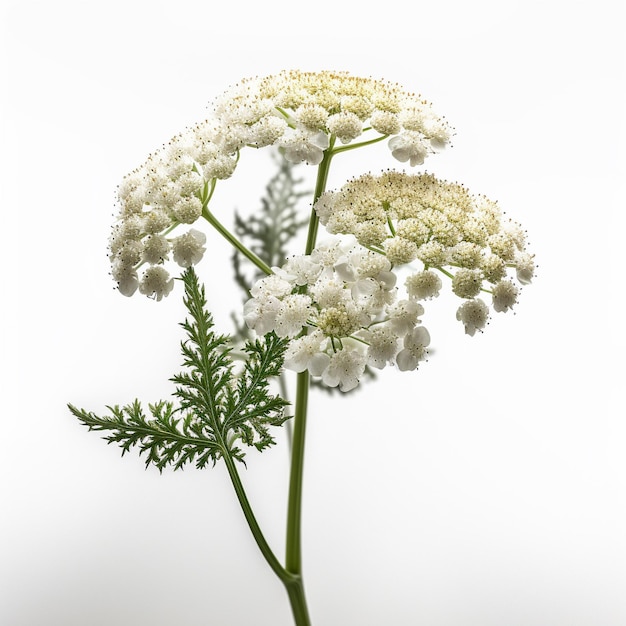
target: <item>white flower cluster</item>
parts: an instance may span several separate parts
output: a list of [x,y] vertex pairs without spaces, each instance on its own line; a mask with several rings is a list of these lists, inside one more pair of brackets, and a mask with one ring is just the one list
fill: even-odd
[[[235,169],[237,159],[223,154],[213,145],[201,126],[193,130],[173,139],[166,148],[150,156],[142,166],[124,178],[118,189],[119,213],[109,241],[109,256],[112,268],[112,275],[121,293],[130,297],[139,287],[139,292],[159,300],[171,291],[174,283],[164,265],[171,257],[180,267],[188,267],[199,262],[205,250],[206,236],[194,228],[177,237],[166,236],[177,226],[193,224],[202,215],[203,205],[215,180],[229,177]],[[148,265],[141,277],[137,275],[142,265]]]
[[534,272],[534,259],[526,250],[525,233],[518,224],[504,218],[498,205],[484,197],[473,196],[461,185],[438,180],[429,174],[411,176],[401,172],[388,171],[379,176],[367,174],[349,182],[338,191],[324,193],[314,206],[320,221],[330,233],[352,234],[363,245],[384,255],[393,267],[421,261],[422,269],[408,276],[406,286],[410,297],[419,300],[437,297],[442,285],[439,274],[449,276],[453,293],[466,301],[457,309],[457,319],[463,323],[467,334],[473,335],[487,324],[490,307],[478,296],[482,292],[490,294],[493,310],[504,313],[517,302],[519,289],[508,273],[515,273],[517,282],[522,285],[530,282]]
[[274,268],[274,273],[258,281],[251,290],[252,298],[244,305],[244,318],[248,326],[261,335],[273,331],[279,336],[293,338],[286,351],[285,367],[298,372],[307,370],[314,376],[319,376],[326,385],[348,391],[356,387],[367,365],[380,368],[393,363],[401,370],[414,370],[426,356],[430,338],[428,331],[419,322],[424,309],[414,298],[400,296],[391,264],[385,256],[369,250],[358,244],[354,238],[334,238],[307,255],[291,257],[281,268]]
[[[272,145],[280,147],[286,159],[294,163],[305,162],[315,165],[321,162],[325,150],[336,140],[345,144],[357,139],[365,132],[376,133],[375,138],[390,136],[389,147],[394,157],[412,165],[422,164],[428,154],[445,146],[449,141],[451,132],[445,120],[435,115],[429,103],[391,83],[350,76],[346,73],[286,71],[274,76],[244,80],[217,100],[211,117],[174,138],[122,181],[118,193],[120,209],[110,242],[110,256],[113,277],[123,295],[132,295],[136,290],[159,299],[171,291],[172,282],[164,266],[171,252],[175,262],[184,267],[197,263],[202,256],[204,241],[199,232],[191,229],[186,235],[172,239],[165,236],[180,224],[192,224],[200,218],[217,180],[229,178],[236,168],[239,151],[246,146],[262,147]],[[147,264],[141,278],[137,270]]]
[[237,150],[246,145],[257,146],[276,145],[283,148],[286,160],[296,163],[305,161],[315,165],[321,162],[324,150],[329,147],[332,136],[343,144],[347,144],[360,137],[367,130],[373,130],[379,136],[390,136],[389,147],[394,157],[413,166],[423,163],[427,155],[446,146],[450,140],[451,130],[445,120],[434,113],[430,104],[417,95],[406,92],[397,85],[383,81],[352,76],[344,72],[303,72],[294,70],[263,78],[256,78],[243,81],[223,95],[215,105],[215,115],[221,125],[221,134],[216,135],[216,142],[228,151]]

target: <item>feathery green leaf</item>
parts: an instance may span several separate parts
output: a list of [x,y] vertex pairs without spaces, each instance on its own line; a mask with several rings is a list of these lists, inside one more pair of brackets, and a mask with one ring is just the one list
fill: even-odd
[[189,317],[181,324],[188,337],[180,344],[185,370],[170,379],[177,385],[173,395],[179,403],[161,401],[149,406],[151,417],[147,418],[138,400],[121,408],[117,406],[109,407],[110,415],[105,417],[68,405],[71,412],[91,430],[106,432],[105,441],[121,445],[123,455],[135,447],[145,459],[146,465],[154,464],[161,472],[168,465],[178,470],[191,461],[200,469],[227,454],[243,462],[244,453],[238,442],[263,450],[274,443],[269,427],[282,425],[286,419],[284,411],[287,402],[278,395],[270,394],[270,380],[280,375],[287,341],[271,334],[259,340],[245,342],[243,366],[238,366],[230,354],[230,337],[213,332],[213,319],[206,307],[205,289],[199,283],[193,267],[183,273],[182,279],[185,285],[184,301]]

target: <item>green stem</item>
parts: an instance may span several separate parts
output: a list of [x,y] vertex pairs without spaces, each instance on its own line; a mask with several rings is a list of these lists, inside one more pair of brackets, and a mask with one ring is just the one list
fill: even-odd
[[285,568],[290,574],[301,576],[302,572],[301,549],[301,515],[304,457],[305,440],[309,385],[309,374],[306,370],[297,375],[297,380],[294,421],[290,478],[287,519],[286,542],[286,553]]
[[299,576],[293,583],[285,584],[291,606],[295,624],[297,626],[311,626],[302,579]]
[[352,144],[345,145],[338,148],[334,150],[334,154],[337,154],[355,149],[380,142],[386,139],[389,135],[382,135],[374,139]]
[[246,520],[254,538],[261,552],[271,568],[282,582],[287,586],[294,585],[299,582],[297,577],[292,575],[283,567],[274,554],[266,540],[254,515],[253,511],[246,494],[233,459],[227,452],[223,456],[225,462],[235,491]]
[[246,520],[259,549],[270,567],[285,586],[293,613],[295,626],[311,626],[302,579],[300,575],[293,574],[283,567],[274,554],[266,540],[260,528],[246,494],[234,461],[230,455],[226,453],[223,456],[235,491]]
[[227,229],[221,223],[209,209],[205,206],[202,211],[202,216],[230,243],[263,272],[267,275],[273,274],[271,268],[265,263],[253,252],[245,246]]
[[452,279],[454,278],[454,274],[446,270],[443,267],[437,266],[434,268],[438,270],[441,272],[449,278]]
[[[333,149],[335,138],[331,136],[329,148],[325,151],[323,159],[318,167],[317,177],[313,200],[313,205],[325,190],[331,161],[334,154]],[[312,207],[305,251],[305,254],[310,254],[314,248],[317,236],[319,220],[314,209]]]

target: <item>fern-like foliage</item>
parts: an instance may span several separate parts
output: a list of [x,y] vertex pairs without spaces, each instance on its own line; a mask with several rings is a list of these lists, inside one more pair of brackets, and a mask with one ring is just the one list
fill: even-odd
[[90,430],[106,432],[105,439],[109,443],[119,443],[123,454],[136,447],[145,458],[146,466],[153,464],[161,471],[168,465],[178,470],[191,461],[200,469],[226,455],[243,462],[244,455],[241,443],[262,450],[275,443],[269,427],[282,425],[287,418],[284,414],[285,399],[270,393],[270,379],[280,375],[287,341],[271,333],[261,340],[247,341],[244,347],[245,358],[240,366],[231,356],[230,337],[213,332],[213,319],[206,307],[205,289],[199,283],[193,268],[189,268],[182,275],[185,286],[184,302],[190,316],[180,325],[185,329],[187,337],[181,344],[185,370],[170,379],[177,384],[174,395],[178,402],[164,401],[149,405],[151,417],[147,418],[138,400],[124,407],[107,407],[111,414],[105,417],[68,405],[71,412]]

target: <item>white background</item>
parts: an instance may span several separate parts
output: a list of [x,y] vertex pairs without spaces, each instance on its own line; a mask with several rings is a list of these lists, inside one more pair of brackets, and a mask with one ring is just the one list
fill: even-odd
[[[159,304],[138,295],[127,300],[111,287],[106,250],[116,184],[165,141],[206,114],[208,102],[244,76],[272,74],[284,68],[340,70],[395,81],[430,100],[456,129],[453,148],[427,162],[428,170],[493,198],[526,228],[539,265],[535,283],[524,290],[515,314],[498,315],[482,336],[464,337],[450,299],[426,319],[436,351],[417,373],[384,372],[379,381],[342,400],[314,396],[310,411],[304,503],[304,567],[313,625],[544,626],[623,626],[626,622],[626,492],[623,299],[624,201],[624,50],[619,3],[570,1],[384,2],[345,8],[338,2],[82,2],[2,2],[2,187],[4,287],[2,293],[3,410],[1,417],[1,623],[7,626],[290,625],[287,596],[255,548],[223,469],[159,473],[88,433],[66,410],[67,401],[101,413],[106,404],[156,400],[172,391],[167,379],[179,369],[180,289]],[[244,479],[269,540],[282,555],[287,463],[286,444],[260,455],[250,452]],[[221,331],[230,332],[229,312],[240,300],[230,281],[227,246],[207,229],[211,250],[199,268]],[[214,208],[227,224],[232,209],[254,209],[265,181],[246,152],[234,177],[219,187]],[[338,158],[331,187],[348,176],[398,166],[383,149]]]

